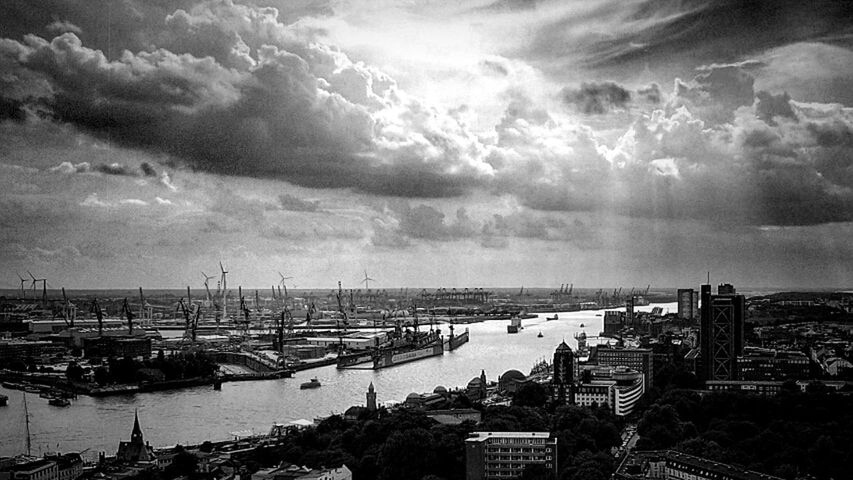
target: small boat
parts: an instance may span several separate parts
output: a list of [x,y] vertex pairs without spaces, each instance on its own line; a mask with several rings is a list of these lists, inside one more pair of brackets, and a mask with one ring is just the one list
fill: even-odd
[[67,407],[71,404],[70,400],[60,397],[54,397],[49,400],[48,403],[53,406],[63,407]]
[[0,394],[0,406],[7,406],[8,398],[8,396]]
[[585,325],[582,323],[580,324],[580,328],[584,328]]
[[551,317],[546,317],[546,321],[558,320],[558,314],[555,314]]
[[601,314],[596,314],[595,316],[597,317],[601,317],[603,315]]
[[538,338],[542,338],[543,336],[542,332],[540,331],[537,336]]
[[321,384],[316,377],[313,377],[309,382],[305,382],[300,385],[300,389],[309,389],[318,388],[322,385]]

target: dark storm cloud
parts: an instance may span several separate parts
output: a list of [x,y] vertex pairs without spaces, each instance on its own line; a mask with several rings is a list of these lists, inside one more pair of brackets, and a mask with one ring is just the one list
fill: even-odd
[[290,194],[283,193],[278,196],[279,203],[282,209],[290,211],[313,212],[319,211],[319,202],[315,201],[304,200]]
[[235,175],[279,177],[307,186],[331,188],[352,187],[380,194],[419,197],[458,196],[483,180],[490,167],[481,161],[479,140],[451,113],[439,111],[396,89],[394,81],[377,70],[350,61],[344,54],[301,37],[278,21],[276,9],[257,9],[228,2],[213,2],[168,14],[165,31],[148,33],[170,48],[151,48],[134,54],[127,50],[113,60],[99,50],[88,48],[74,33],[65,33],[49,41],[30,34],[21,41],[0,40],[0,57],[22,74],[35,75],[51,86],[22,96],[47,106],[55,118],[127,146],[168,154],[196,168]]
[[[221,174],[284,179],[300,185],[319,188],[351,188],[382,196],[432,198],[462,196],[476,191],[511,196],[530,209],[560,212],[610,212],[642,218],[692,219],[753,225],[791,225],[843,221],[851,218],[850,135],[851,113],[841,107],[804,106],[780,93],[755,92],[754,64],[710,64],[689,80],[676,80],[674,91],[665,97],[655,84],[633,92],[614,82],[588,83],[563,92],[566,101],[591,115],[660,103],[658,110],[644,112],[619,139],[605,140],[590,127],[552,115],[517,88],[507,95],[509,105],[491,134],[480,138],[467,127],[464,109],[442,110],[404,92],[388,75],[322,43],[307,30],[283,24],[275,9],[250,7],[225,1],[204,3],[166,12],[142,6],[134,10],[140,27],[133,35],[121,30],[115,43],[129,49],[102,51],[89,42],[91,28],[63,9],[56,16],[81,26],[82,34],[67,32],[50,39],[36,34],[0,40],[0,65],[4,66],[2,100],[10,117],[38,108],[50,113],[55,120],[127,147],[165,155],[171,162]],[[394,225],[381,225],[385,246],[402,245],[408,239],[443,241],[476,237],[487,244],[508,235],[547,238],[560,228],[536,225],[510,229],[496,220],[474,220],[462,209],[451,219],[435,207],[423,205],[398,210]],[[114,175],[157,176],[154,168],[65,163],[57,171],[92,171]],[[241,209],[314,211],[316,204],[285,196],[276,203],[243,202]],[[217,210],[237,217],[229,199],[214,201]],[[496,60],[494,65],[480,65],[497,76],[505,64]],[[166,172],[161,172],[160,183],[176,191]],[[698,11],[712,8],[696,3]]]
[[631,101],[631,94],[628,90],[612,82],[591,83],[582,83],[580,87],[576,89],[568,88],[563,89],[562,94],[563,101],[574,106],[583,113],[590,114],[603,114],[615,109],[623,109]]
[[[587,54],[588,64],[603,67],[617,65],[642,65],[649,61],[662,63],[680,59],[702,63],[735,61],[752,53],[795,42],[819,39],[850,46],[849,27],[853,21],[853,6],[848,2],[825,0],[802,2],[795,0],[766,0],[747,2],[735,0],[713,1],[709,0],[667,1],[650,0],[636,6],[628,20],[640,25],[647,23],[650,25],[637,31],[630,31],[589,44]],[[559,45],[559,30],[555,29],[548,33],[558,38],[542,38],[538,45]]]
[[637,90],[637,96],[653,104],[660,104],[663,99],[659,84],[654,83],[642,88]]
[[158,175],[157,170],[149,163],[143,162],[136,168],[118,162],[110,163],[102,163],[92,164],[88,162],[81,162],[76,164],[69,162],[63,162],[56,166],[49,168],[49,171],[68,174],[75,173],[98,173],[115,176],[144,177],[160,177],[161,181],[165,179],[164,185],[170,183],[170,179],[165,171]]

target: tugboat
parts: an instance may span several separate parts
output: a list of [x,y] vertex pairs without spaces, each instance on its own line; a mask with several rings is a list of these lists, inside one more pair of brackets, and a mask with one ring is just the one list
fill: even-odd
[[546,317],[546,321],[558,320],[558,314],[555,313],[553,316],[554,317]]
[[309,389],[318,388],[322,385],[321,384],[316,377],[313,377],[309,382],[305,382],[300,385],[300,389]]

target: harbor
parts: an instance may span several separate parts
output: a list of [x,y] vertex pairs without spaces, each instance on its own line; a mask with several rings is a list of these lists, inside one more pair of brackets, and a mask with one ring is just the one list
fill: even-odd
[[[575,346],[574,335],[585,331],[592,343],[603,328],[602,309],[558,313],[560,319],[548,322],[544,313],[523,321],[525,328],[515,335],[508,336],[505,330],[510,321],[492,321],[469,324],[470,340],[461,348],[440,355],[384,369],[338,369],[334,364],[295,373],[292,378],[225,383],[219,391],[208,385],[175,390],[102,397],[80,396],[67,408],[52,407],[36,395],[29,394],[30,428],[34,453],[41,451],[67,451],[112,452],[118,440],[126,436],[134,409],[146,425],[146,437],[155,447],[228,439],[236,431],[267,432],[273,423],[288,423],[295,420],[309,420],[342,412],[350,406],[363,403],[365,389],[373,381],[380,404],[402,402],[411,392],[431,392],[435,387],[462,388],[483,369],[491,382],[509,369],[528,370],[564,340]],[[0,437],[0,455],[11,455],[22,451],[25,441],[22,391],[0,388],[0,393],[9,397],[8,406],[0,409],[0,424],[4,433]],[[316,376],[322,388],[300,390],[300,385]],[[656,306],[674,312],[675,303],[653,304],[637,308],[647,312]]]

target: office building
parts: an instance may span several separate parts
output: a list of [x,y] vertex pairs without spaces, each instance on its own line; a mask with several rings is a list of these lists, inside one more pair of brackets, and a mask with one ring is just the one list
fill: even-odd
[[743,329],[745,310],[745,298],[741,295],[737,295],[733,286],[729,284],[723,284],[719,286],[717,295],[711,294],[711,286],[706,284],[701,286],[701,304],[700,347],[702,358],[702,369],[701,376],[703,380],[735,380],[737,376],[736,364],[738,356],[743,355],[744,335]]
[[698,293],[693,289],[677,289],[677,314],[679,318],[686,319],[699,319],[699,313],[698,301],[699,297]]
[[581,381],[576,385],[574,398],[577,405],[590,407],[607,405],[613,413],[619,416],[623,416],[631,414],[645,391],[644,376],[638,371],[625,367],[611,368],[592,365],[591,369],[584,370]]
[[737,357],[737,380],[751,380],[768,381],[792,379],[796,380],[810,378],[810,364],[809,359],[804,353],[797,351],[777,350],[752,347],[745,347],[743,355]]
[[542,464],[556,476],[557,472],[557,438],[551,438],[549,432],[471,432],[473,436],[466,439],[466,480],[492,480],[514,478],[518,478],[527,466],[535,464]]
[[654,369],[653,368],[653,351],[649,348],[622,348],[612,347],[605,345],[599,345],[596,350],[595,359],[596,364],[614,367],[624,366],[640,372],[644,375],[644,380],[646,385],[652,385]]
[[555,350],[553,362],[553,375],[551,385],[551,389],[552,399],[559,404],[574,403],[574,355],[570,347],[563,341]]

